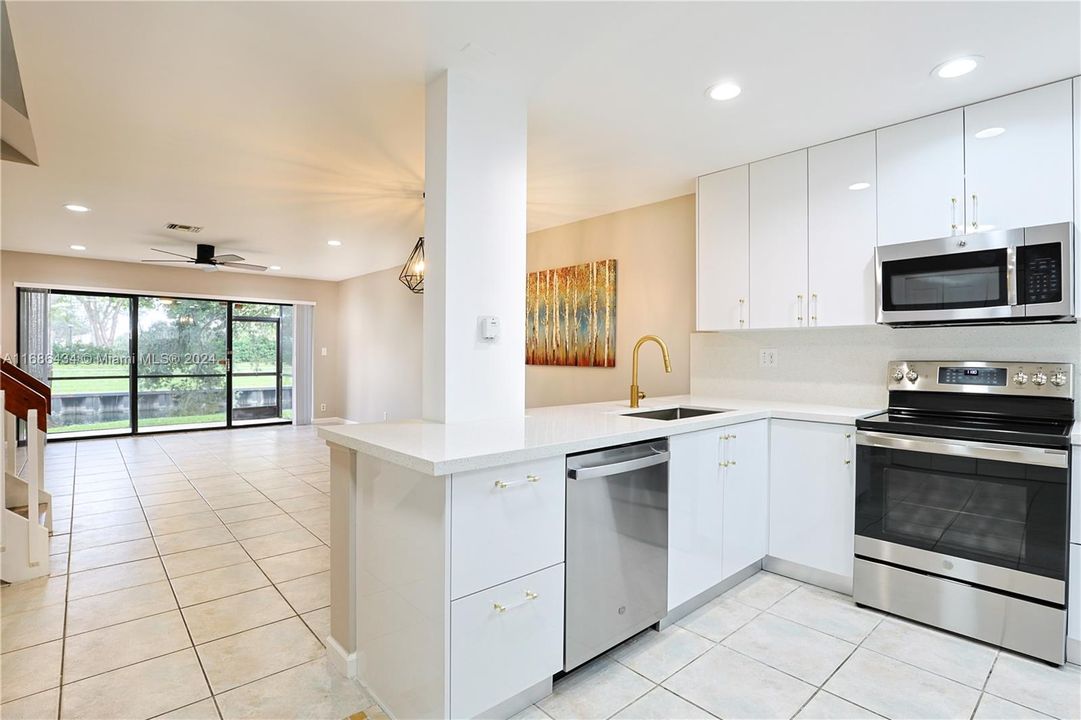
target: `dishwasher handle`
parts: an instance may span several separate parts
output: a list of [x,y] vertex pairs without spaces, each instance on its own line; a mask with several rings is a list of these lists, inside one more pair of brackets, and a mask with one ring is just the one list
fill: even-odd
[[567,470],[568,479],[583,480],[629,472],[666,463],[670,457],[670,451],[663,451],[645,457],[604,465],[579,468],[571,468]]

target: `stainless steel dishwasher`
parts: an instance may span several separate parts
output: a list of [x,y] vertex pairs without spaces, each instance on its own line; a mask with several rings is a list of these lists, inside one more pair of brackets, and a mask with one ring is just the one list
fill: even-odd
[[567,456],[566,524],[565,643],[564,670],[571,670],[662,619],[667,610],[668,501],[668,440],[664,439]]

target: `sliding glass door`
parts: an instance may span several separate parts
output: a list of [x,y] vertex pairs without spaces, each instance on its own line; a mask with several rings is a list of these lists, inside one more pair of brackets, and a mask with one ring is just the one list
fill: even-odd
[[227,355],[228,303],[219,301],[175,298],[139,297],[138,302],[137,369],[136,377],[137,397],[136,430],[223,427],[227,424]]
[[34,358],[30,364],[43,374],[53,393],[53,412],[49,418],[49,434],[78,436],[90,433],[128,433],[132,428],[130,367],[129,363],[132,339],[130,306],[127,298],[102,295],[50,293],[46,295],[47,315],[35,323],[19,323],[34,326],[48,338],[46,354]]
[[20,365],[52,386],[53,404],[49,433],[57,437],[79,437],[224,427],[288,421],[292,417],[293,355],[293,306],[203,299],[19,289],[18,334]]
[[232,397],[232,418],[234,423],[244,424],[282,417],[281,305],[232,303],[232,345],[231,349]]

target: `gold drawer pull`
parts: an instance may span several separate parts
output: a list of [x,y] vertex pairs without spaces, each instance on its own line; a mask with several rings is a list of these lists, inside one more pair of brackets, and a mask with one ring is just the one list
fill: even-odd
[[499,603],[493,603],[493,609],[498,613],[503,613],[523,606],[529,602],[536,599],[540,596],[532,591],[526,590],[525,593],[525,600],[524,600],[512,605],[503,605]]
[[539,482],[541,478],[538,475],[528,474],[524,480],[507,482],[508,481],[499,480],[495,481],[494,486],[498,489],[504,489],[529,483],[535,483]]

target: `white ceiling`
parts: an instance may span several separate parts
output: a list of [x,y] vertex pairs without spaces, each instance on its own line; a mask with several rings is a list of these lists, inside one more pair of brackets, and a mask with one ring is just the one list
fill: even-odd
[[[441,68],[482,63],[515,79],[529,96],[529,227],[534,230],[688,193],[698,174],[1081,73],[1081,2],[608,3],[11,2],[9,10],[41,167],[2,163],[2,248],[71,255],[70,243],[85,244],[89,258],[134,259],[151,256],[150,246],[183,251],[198,239],[295,276],[338,279],[399,265],[422,230],[424,81]],[[933,65],[962,53],[986,57],[973,74],[950,82],[929,76]],[[704,97],[707,86],[724,78],[738,81],[745,91],[734,101],[719,104]],[[167,221],[204,225],[199,236],[174,235],[161,228]],[[78,216],[61,208],[68,201],[89,205],[93,212]]]

